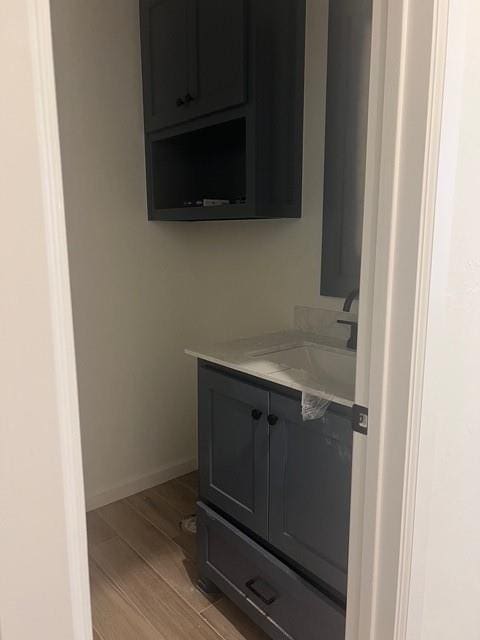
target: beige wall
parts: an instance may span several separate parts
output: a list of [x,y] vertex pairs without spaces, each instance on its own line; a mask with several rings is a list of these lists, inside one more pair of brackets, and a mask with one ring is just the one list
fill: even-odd
[[87,497],[91,505],[150,482],[165,469],[195,460],[195,363],[182,354],[184,347],[200,340],[221,340],[290,326],[294,304],[319,305],[327,1],[308,0],[304,197],[303,219],[296,221],[258,221],[207,223],[148,223],[146,218],[145,181],[138,18],[138,0],[53,0],[53,24],[77,357]]

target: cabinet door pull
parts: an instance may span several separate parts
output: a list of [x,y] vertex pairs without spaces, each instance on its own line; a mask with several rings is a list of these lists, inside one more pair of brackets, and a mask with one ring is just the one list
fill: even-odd
[[253,409],[251,413],[252,418],[256,421],[260,420],[260,419],[262,416],[262,411],[261,411],[257,409]]
[[261,600],[267,605],[271,605],[278,598],[278,593],[266,582],[260,578],[254,578],[248,581],[247,581],[245,586]]
[[276,425],[278,421],[278,417],[272,414],[269,414],[267,418],[268,423],[271,427],[272,426]]
[[192,102],[195,98],[189,93],[188,92],[185,96],[185,103],[188,104]]
[[185,103],[185,102],[181,97],[177,98],[176,103],[177,107],[180,107],[184,105]]

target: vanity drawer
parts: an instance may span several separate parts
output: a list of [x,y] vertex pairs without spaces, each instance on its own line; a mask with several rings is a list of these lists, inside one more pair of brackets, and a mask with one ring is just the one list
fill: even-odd
[[198,503],[198,534],[200,573],[214,583],[229,596],[273,638],[277,640],[343,640],[345,636],[345,612],[323,594],[203,503]]

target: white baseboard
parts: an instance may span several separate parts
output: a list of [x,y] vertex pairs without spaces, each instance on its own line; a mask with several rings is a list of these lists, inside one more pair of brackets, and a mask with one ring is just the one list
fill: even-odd
[[86,501],[87,512],[93,510],[147,489],[193,471],[197,469],[197,463],[196,459],[188,459],[160,467],[159,469],[151,473],[129,480],[129,481],[100,492],[91,496],[87,496]]

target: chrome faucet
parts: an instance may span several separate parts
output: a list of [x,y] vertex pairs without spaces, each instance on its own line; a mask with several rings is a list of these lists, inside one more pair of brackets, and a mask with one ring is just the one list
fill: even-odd
[[[337,320],[338,323],[350,326],[351,333],[346,345],[348,349],[357,350],[358,330],[358,322],[353,321],[341,320]],[[359,289],[353,289],[348,295],[345,300],[343,308],[343,312],[350,312],[354,300],[359,298]]]

